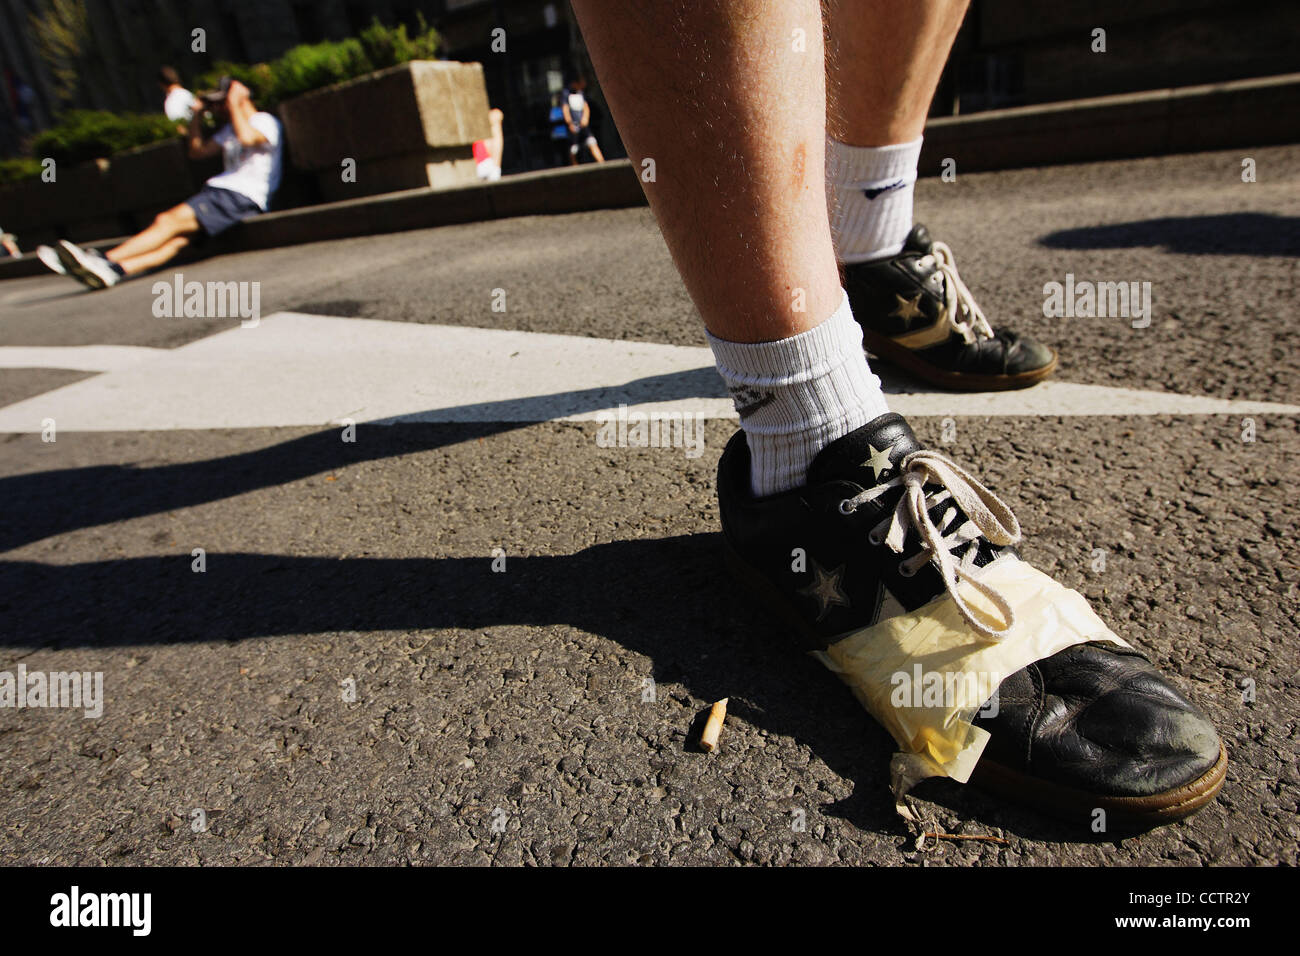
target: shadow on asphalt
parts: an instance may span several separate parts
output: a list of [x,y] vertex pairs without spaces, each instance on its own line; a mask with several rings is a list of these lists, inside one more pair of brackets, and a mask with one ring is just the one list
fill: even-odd
[[99,290],[93,290],[81,284],[74,279],[69,279],[74,287],[50,294],[43,292],[28,296],[10,297],[6,299],[4,304],[7,308],[41,304],[76,297]]
[[[603,636],[651,659],[657,684],[680,684],[701,700],[731,697],[730,717],[798,741],[841,776],[860,782],[851,797],[821,808],[861,829],[902,837],[908,833],[893,810],[886,770],[894,745],[850,695],[810,657],[796,653],[760,612],[738,595],[722,567],[717,533],[600,544],[570,555],[510,557],[506,574],[492,573],[490,557],[385,559],[310,557],[208,552],[206,574],[192,573],[189,553],[63,565],[0,561],[0,645],[10,647],[93,647],[225,641],[319,633],[565,626]],[[957,784],[925,783],[927,798],[972,818],[1033,840],[1078,841],[1088,828],[1044,819]]]
[[[18,474],[0,478],[0,500],[6,504],[0,515],[0,553],[50,536],[212,502],[364,462],[433,449],[490,436],[573,414],[608,409],[621,402],[628,405],[705,397],[726,397],[722,381],[712,368],[703,367],[637,379],[620,385],[480,403],[357,424],[358,440],[346,443],[338,426],[273,445],[216,459],[143,467],[113,464]],[[426,415],[436,415],[440,422],[421,421]]]
[[[0,648],[99,647],[241,640],[320,633],[566,626],[605,637],[652,659],[657,684],[681,684],[702,701],[729,697],[732,717],[801,742],[841,776],[861,782],[850,797],[821,809],[866,830],[903,836],[907,832],[894,812],[886,775],[894,742],[817,662],[793,650],[768,619],[740,594],[722,566],[718,534],[602,543],[571,555],[509,557],[507,574],[492,573],[490,557],[370,559],[208,552],[205,574],[194,574],[189,553],[70,564],[0,561]],[[143,467],[107,465],[17,475],[0,479],[0,552],[62,533],[216,501],[366,461],[439,448],[524,427],[530,422],[387,425],[350,444],[334,428],[225,458]],[[919,793],[962,814],[1037,841],[1079,841],[1087,827],[1057,823],[945,780],[924,783]]]
[[0,553],[54,535],[216,501],[294,481],[353,464],[442,447],[527,426],[530,421],[382,426],[352,442],[342,442],[340,429],[332,428],[263,448],[215,459],[144,467],[105,465],[22,474],[0,478],[0,501],[6,502],[0,517]]
[[[280,485],[363,462],[429,450],[502,433],[562,416],[610,408],[619,402],[630,405],[686,399],[726,397],[725,387],[714,369],[703,367],[637,379],[620,385],[482,403],[358,424],[358,441],[342,442],[340,428],[334,427],[263,448],[215,459],[142,467],[112,464],[0,476],[0,553],[55,535],[222,500],[252,491]],[[932,391],[916,385],[893,369],[878,369],[885,393]],[[420,421],[428,413],[450,421]]]
[[1039,244],[1048,248],[1070,250],[1163,247],[1168,253],[1202,255],[1300,256],[1300,217],[1248,212],[1197,216],[1168,217],[1056,231],[1039,238]]

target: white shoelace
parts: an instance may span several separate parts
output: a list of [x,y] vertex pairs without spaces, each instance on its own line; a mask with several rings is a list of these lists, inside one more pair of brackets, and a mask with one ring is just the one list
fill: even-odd
[[[980,482],[948,458],[934,451],[920,450],[907,455],[901,463],[899,476],[840,502],[840,511],[846,515],[900,485],[905,490],[895,510],[868,532],[872,545],[886,544],[894,553],[902,554],[908,527],[915,529],[922,542],[922,551],[900,563],[900,574],[909,578],[933,558],[948,590],[964,619],[985,639],[996,642],[1014,626],[1014,611],[1001,593],[975,576],[975,561],[981,537],[998,546],[1014,545],[1021,539],[1019,523],[1009,507]],[[966,580],[993,603],[1005,623],[1000,627],[991,626],[980,620],[960,594],[959,583]],[[946,501],[952,501],[937,526],[930,518],[930,510]],[[951,550],[967,544],[959,562],[955,560]],[[927,493],[924,486],[929,481],[941,486]],[[960,525],[952,526],[962,512],[968,517]]]
[[920,263],[927,266],[933,261],[944,278],[945,313],[949,322],[967,344],[972,344],[979,338],[993,338],[994,332],[970,291],[959,276],[951,248],[945,242],[936,241],[932,243],[933,252],[921,258]]

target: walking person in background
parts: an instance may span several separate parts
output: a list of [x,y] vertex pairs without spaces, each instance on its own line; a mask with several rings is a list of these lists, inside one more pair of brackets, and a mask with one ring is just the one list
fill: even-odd
[[578,165],[581,147],[585,146],[590,152],[594,160],[599,163],[605,160],[590,127],[591,111],[585,95],[586,81],[584,77],[578,76],[571,79],[561,99],[561,106],[569,137],[570,165]]
[[[188,127],[189,153],[194,160],[223,155],[224,171],[208,180],[201,190],[186,201],[159,214],[148,228],[103,254],[61,239],[56,247],[40,246],[37,257],[54,272],[72,276],[91,288],[104,288],[167,263],[196,238],[217,236],[247,218],[267,210],[281,177],[283,135],[280,122],[271,114],[257,111],[246,86],[225,76],[218,90],[200,97]],[[210,139],[203,138],[202,119],[206,110],[225,123]]]
[[554,165],[564,165],[567,154],[567,146],[569,133],[565,120],[564,107],[560,104],[567,94],[567,90],[552,95],[552,103],[549,115],[551,158]]
[[33,108],[36,98],[35,90],[11,69],[6,69],[5,78],[11,109],[21,136],[25,136],[34,130],[34,119]]

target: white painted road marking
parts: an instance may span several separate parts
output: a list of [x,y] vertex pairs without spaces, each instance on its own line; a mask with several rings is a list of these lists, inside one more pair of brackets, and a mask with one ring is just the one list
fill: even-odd
[[166,354],[172,350],[156,348],[131,346],[93,345],[89,346],[49,347],[30,347],[14,346],[0,347],[0,368],[48,368],[95,372],[116,371]]
[[[91,360],[84,348],[0,349],[0,366],[40,361],[38,367],[80,368],[93,363],[110,366],[103,374],[0,408],[0,432],[36,432],[44,419],[53,418],[62,432],[323,426],[350,419],[360,422],[519,422],[592,420],[624,403],[631,410],[688,412],[719,419],[736,419],[708,349],[550,334],[278,313],[254,328],[228,330],[176,349],[134,349],[104,352]],[[1020,391],[970,394],[908,391],[913,383],[886,384],[891,408],[909,416],[1219,414],[1297,414],[1299,406],[1053,382]]]

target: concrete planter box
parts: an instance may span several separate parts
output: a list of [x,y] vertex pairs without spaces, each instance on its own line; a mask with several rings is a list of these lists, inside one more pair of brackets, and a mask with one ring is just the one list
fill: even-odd
[[[481,64],[437,61],[413,61],[351,81],[311,92],[282,103],[280,109],[294,167],[315,174],[323,198],[330,201],[421,187],[448,188],[476,181],[472,144],[491,135],[488,102]],[[342,161],[356,160],[356,182],[342,182]]]
[[184,200],[196,190],[183,143],[179,138],[126,151],[104,160],[70,166],[59,166],[53,184],[37,180],[15,184],[0,189],[0,224],[19,235],[25,246],[64,237],[78,242],[118,235],[146,226],[157,213]]
[[75,241],[115,234],[120,228],[109,185],[108,162],[102,160],[73,166],[63,165],[56,166],[56,180],[51,183],[35,180],[0,187],[0,222],[6,230],[18,235],[25,248],[33,242],[47,241],[56,237],[68,237]]
[[137,230],[147,225],[156,214],[183,201],[196,191],[185,144],[180,138],[138,148],[114,155],[110,161],[109,174],[114,208],[120,214],[127,214]]
[[23,181],[0,186],[0,224],[7,231],[17,234],[20,240],[28,233],[50,222],[51,205],[54,201],[53,185],[36,179]]

